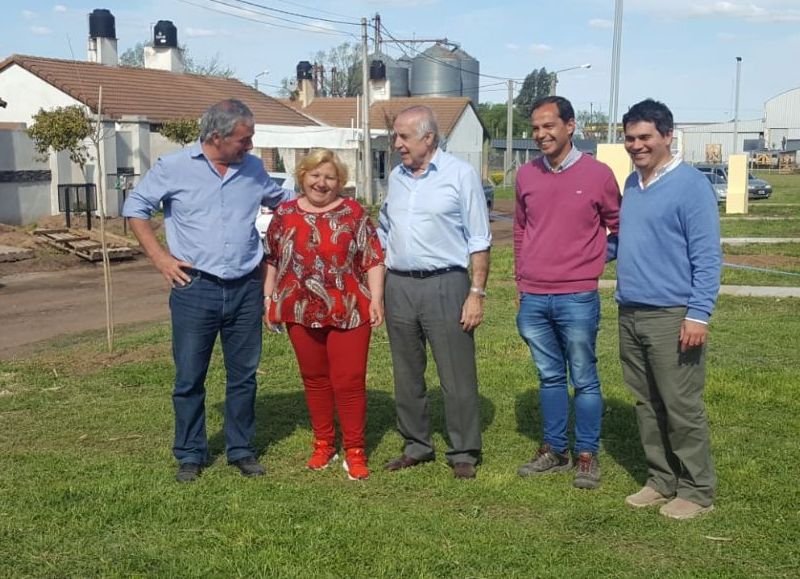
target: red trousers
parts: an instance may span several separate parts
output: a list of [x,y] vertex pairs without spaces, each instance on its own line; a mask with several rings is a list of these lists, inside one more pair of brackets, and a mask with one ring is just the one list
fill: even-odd
[[344,449],[364,448],[364,439],[366,416],[366,370],[371,329],[368,323],[354,329],[344,330],[329,327],[323,328],[312,328],[290,322],[287,326],[288,335],[295,351],[304,385],[305,395],[315,439],[335,445],[335,414],[337,414],[341,429]]

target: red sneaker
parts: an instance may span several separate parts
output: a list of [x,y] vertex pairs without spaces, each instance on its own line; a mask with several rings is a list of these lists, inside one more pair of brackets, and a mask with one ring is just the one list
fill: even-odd
[[346,450],[346,457],[343,463],[343,467],[347,473],[350,480],[364,480],[368,478],[370,474],[370,472],[367,466],[367,458],[363,448],[351,448]]
[[314,470],[321,470],[327,468],[330,464],[332,462],[338,458],[336,448],[325,441],[315,440],[313,444],[314,450],[311,457],[307,463],[307,468]]

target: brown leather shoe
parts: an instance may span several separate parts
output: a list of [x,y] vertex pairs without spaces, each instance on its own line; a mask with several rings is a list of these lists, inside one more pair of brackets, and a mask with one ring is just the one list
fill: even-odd
[[404,454],[399,457],[390,461],[384,465],[384,469],[390,471],[398,471],[407,468],[413,467],[433,460],[433,458],[419,459],[415,459]]
[[460,479],[472,479],[476,478],[476,467],[474,464],[463,462],[459,462],[452,465],[453,473],[455,478]]

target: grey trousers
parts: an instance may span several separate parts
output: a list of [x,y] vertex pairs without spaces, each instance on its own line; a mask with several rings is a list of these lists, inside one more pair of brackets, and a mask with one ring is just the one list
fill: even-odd
[[680,353],[679,332],[687,308],[641,308],[619,307],[619,344],[623,378],[636,400],[635,406],[640,434],[648,469],[648,479],[646,484],[666,496],[677,496],[703,506],[711,505],[714,500],[716,482],[703,397],[705,374],[704,346]]
[[461,308],[469,292],[469,279],[466,272],[456,271],[423,279],[400,276],[389,271],[386,278],[385,293],[385,319],[392,355],[398,430],[405,441],[404,453],[411,458],[426,459],[435,456],[431,438],[425,370],[427,365],[426,343],[430,343],[443,393],[447,433],[450,445],[446,453],[448,463],[466,462],[476,464],[480,461],[481,445],[480,416],[474,338],[472,332],[465,332],[460,326]]

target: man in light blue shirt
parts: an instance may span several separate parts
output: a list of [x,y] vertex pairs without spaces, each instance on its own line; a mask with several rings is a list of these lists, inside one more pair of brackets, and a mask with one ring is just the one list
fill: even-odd
[[[273,207],[293,195],[270,180],[259,159],[249,154],[255,125],[251,111],[242,102],[232,99],[219,102],[208,109],[202,117],[200,141],[194,145],[160,159],[129,196],[122,211],[146,254],[172,287],[170,296],[173,348],[176,376],[173,397],[176,422],[173,453],[179,464],[176,479],[180,482],[194,481],[209,458],[205,422],[205,379],[216,336],[220,335],[227,374],[224,430],[228,463],[237,466],[244,476],[264,475],[251,442],[255,432],[254,406],[256,389],[255,374],[261,355],[263,299],[261,265],[263,250],[254,222],[260,205]],[[163,204],[168,250],[157,241],[148,219]]]
[[[479,178],[470,165],[439,149],[438,129],[433,112],[426,106],[415,106],[400,112],[394,123],[394,145],[403,162],[390,174],[388,196],[379,214],[379,235],[385,249],[388,272],[385,293],[386,321],[393,361],[398,429],[404,440],[403,454],[386,465],[386,470],[395,471],[433,460],[434,450],[431,440],[425,377],[427,359],[426,344],[430,341],[444,397],[449,447],[446,455],[455,477],[461,479],[474,478],[481,455],[480,415],[473,331],[483,320],[483,302],[488,274],[491,239],[487,207]],[[471,266],[472,280],[466,269]]]

